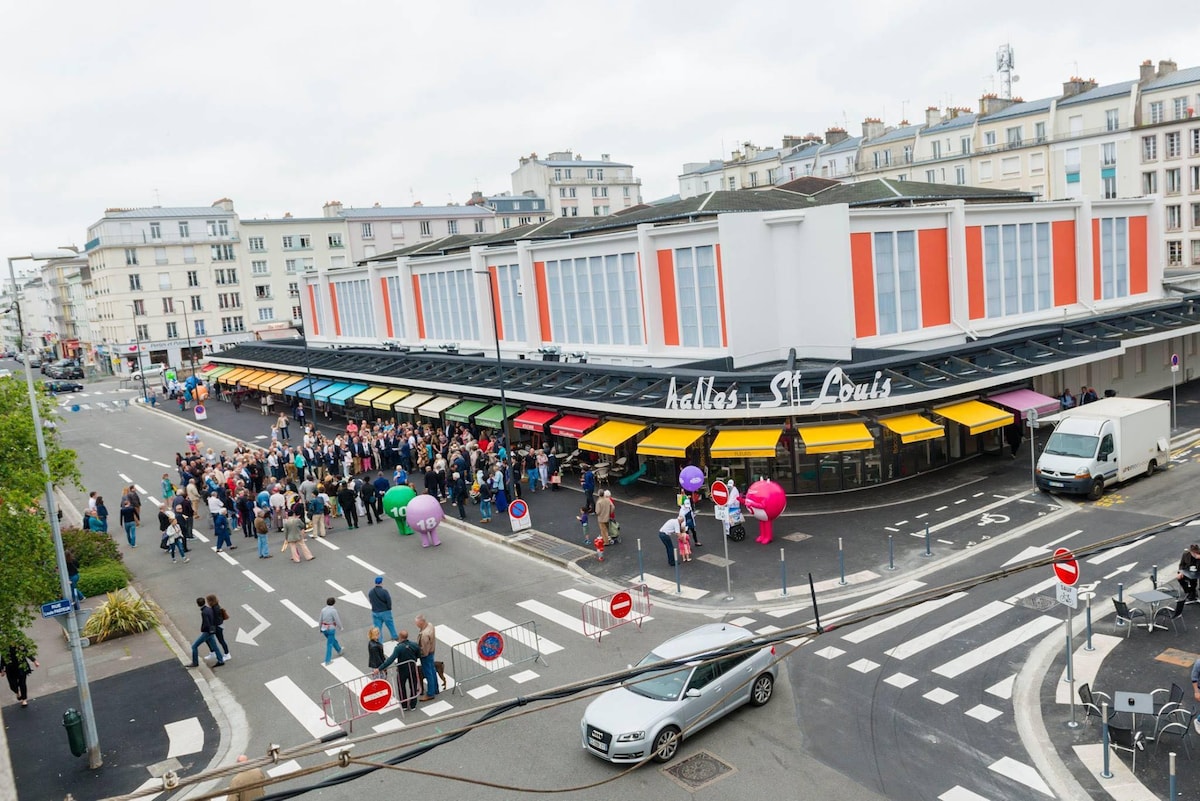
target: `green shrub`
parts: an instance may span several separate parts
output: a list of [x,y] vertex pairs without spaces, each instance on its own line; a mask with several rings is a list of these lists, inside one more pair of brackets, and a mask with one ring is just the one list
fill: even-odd
[[94,610],[84,626],[83,635],[96,641],[102,640],[117,636],[145,631],[156,626],[158,609],[155,604],[142,598],[135,598],[127,591],[109,592],[106,602]]
[[82,569],[99,563],[116,561],[121,563],[122,557],[116,541],[108,533],[83,530],[76,528],[66,528],[61,531],[65,550],[71,550]]
[[96,596],[122,589],[128,585],[129,577],[128,572],[123,564],[117,561],[105,561],[85,567],[81,567],[78,585],[80,592],[89,597]]

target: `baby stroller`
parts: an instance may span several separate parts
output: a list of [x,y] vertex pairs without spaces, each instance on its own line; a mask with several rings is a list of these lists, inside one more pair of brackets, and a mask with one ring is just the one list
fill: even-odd
[[740,542],[744,540],[746,536],[746,532],[744,524],[744,518],[740,506],[730,506],[728,512],[728,536],[731,541]]

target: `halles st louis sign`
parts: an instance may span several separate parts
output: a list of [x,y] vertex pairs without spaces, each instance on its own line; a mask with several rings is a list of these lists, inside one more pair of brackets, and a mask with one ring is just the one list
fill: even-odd
[[677,377],[671,377],[665,402],[666,410],[733,410],[741,404],[748,409],[765,409],[785,407],[801,407],[816,408],[821,406],[887,398],[891,393],[891,378],[884,378],[881,371],[875,371],[872,381],[865,383],[855,383],[843,369],[836,367],[827,372],[817,397],[806,403],[801,400],[799,390],[803,373],[799,371],[781,371],[774,376],[769,385],[772,399],[754,402],[745,394],[739,394],[736,382],[721,390],[715,388],[715,377],[710,376],[697,379],[691,392],[679,393]]

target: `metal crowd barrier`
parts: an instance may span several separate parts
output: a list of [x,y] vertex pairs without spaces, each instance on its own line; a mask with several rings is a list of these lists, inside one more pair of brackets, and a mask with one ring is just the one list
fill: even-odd
[[485,659],[482,655],[479,640],[468,640],[451,646],[451,673],[455,681],[454,690],[460,695],[464,694],[463,685],[468,682],[498,673],[516,665],[528,662],[540,662],[544,665],[548,665],[542,651],[535,620],[487,633],[499,635],[504,647],[493,659]]
[[582,606],[582,619],[583,635],[596,638],[598,644],[603,633],[614,629],[627,623],[634,623],[640,630],[651,609],[649,589],[647,585],[644,584],[585,602]]
[[392,688],[392,699],[381,709],[372,712],[362,707],[361,694],[365,686],[376,678],[371,674],[363,675],[325,688],[321,694],[321,704],[326,724],[332,728],[345,727],[348,732],[352,732],[354,720],[374,714],[382,714],[399,710],[402,718],[407,709],[415,708],[416,698],[423,694],[419,664],[417,660],[407,660],[390,666],[380,678],[386,679]]

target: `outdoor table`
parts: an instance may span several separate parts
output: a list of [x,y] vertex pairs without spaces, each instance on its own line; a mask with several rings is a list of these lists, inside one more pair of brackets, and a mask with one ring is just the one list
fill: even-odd
[[1166,629],[1168,627],[1154,622],[1155,615],[1159,607],[1163,602],[1175,600],[1175,597],[1159,590],[1155,589],[1129,593],[1130,597],[1140,602],[1147,604],[1149,608],[1147,628],[1150,633],[1156,628]]
[[1137,732],[1137,714],[1154,716],[1154,703],[1152,693],[1115,691],[1113,695],[1113,710],[1120,712],[1125,712],[1131,714],[1132,720],[1131,728]]

